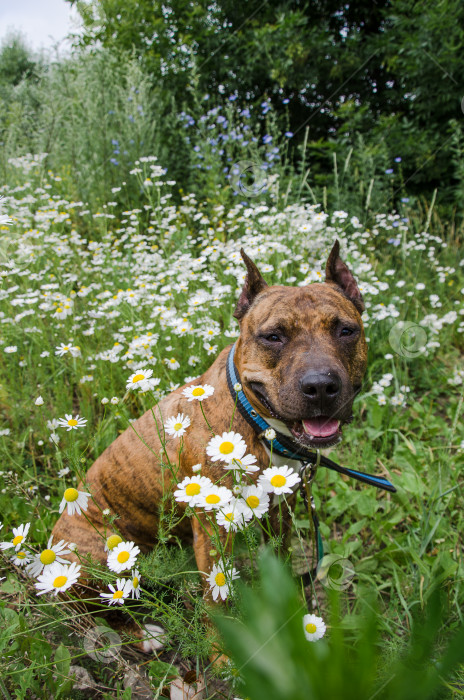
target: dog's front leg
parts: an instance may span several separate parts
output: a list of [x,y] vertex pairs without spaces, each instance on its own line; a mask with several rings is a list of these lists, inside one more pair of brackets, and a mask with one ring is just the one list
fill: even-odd
[[[227,532],[222,528],[218,528],[219,532],[215,531],[212,525],[211,521],[214,517],[213,513],[206,514],[204,511],[196,511],[196,515],[191,520],[193,535],[193,546],[198,570],[205,574],[209,574],[215,562],[219,560],[220,550],[226,548]],[[205,578],[203,584],[205,594],[208,594],[208,587]]]

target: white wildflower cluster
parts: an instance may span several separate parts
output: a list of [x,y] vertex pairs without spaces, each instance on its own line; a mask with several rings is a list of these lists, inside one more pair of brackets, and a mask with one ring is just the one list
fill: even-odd
[[407,394],[411,391],[410,387],[402,384],[397,392],[392,394],[390,390],[394,378],[392,373],[384,373],[379,381],[374,381],[371,392],[376,398],[378,404],[382,406],[387,405],[402,407],[406,406],[406,402]]
[[[81,573],[81,565],[74,561],[70,562],[64,557],[77,549],[75,543],[67,543],[61,540],[53,545],[53,536],[50,537],[46,547],[40,550],[31,546],[27,541],[31,523],[26,523],[12,528],[12,539],[0,542],[0,550],[8,553],[12,549],[11,561],[15,566],[23,567],[26,574],[36,579],[35,586],[38,595],[49,593],[56,595],[67,590],[77,583]],[[116,584],[109,584],[110,593],[100,593],[100,597],[110,605],[121,605],[129,597],[140,598],[140,573],[135,565],[140,549],[132,542],[123,540],[120,535],[112,534],[106,539],[105,550],[108,554],[107,565],[110,571],[120,574],[130,570],[130,577],[117,579]],[[65,490],[59,509],[60,514],[66,509],[69,516],[80,515],[88,509],[89,493],[70,487]],[[107,509],[104,515],[111,515]],[[68,469],[63,471],[70,473]]]
[[[212,462],[220,462],[225,470],[232,475],[234,483],[233,489],[214,483],[207,477],[200,475],[201,465],[197,465],[192,470],[193,475],[185,477],[177,486],[173,496],[177,502],[186,504],[192,508],[202,510],[211,517],[215,518],[217,524],[228,532],[233,532],[244,529],[251,521],[266,518],[271,504],[271,498],[291,494],[301,480],[297,473],[287,465],[278,467],[272,466],[263,470],[256,481],[249,476],[259,471],[256,456],[247,453],[247,446],[241,434],[231,431],[227,431],[211,438],[206,446],[206,454]],[[208,578],[214,600],[220,595],[223,600],[228,596],[231,582],[238,577],[238,572],[220,562],[213,569]],[[191,425],[189,416],[179,414],[166,419],[164,426],[166,433],[173,438],[181,438]],[[208,385],[187,386],[183,391],[184,397],[191,401],[203,401],[214,394],[214,388]],[[269,439],[275,439],[275,431],[269,430]]]

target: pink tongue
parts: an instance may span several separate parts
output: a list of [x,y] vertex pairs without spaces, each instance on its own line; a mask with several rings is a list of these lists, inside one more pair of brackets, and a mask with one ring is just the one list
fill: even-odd
[[335,419],[331,419],[326,416],[318,416],[320,417],[303,420],[303,426],[306,433],[314,437],[329,437],[338,431],[339,421]]

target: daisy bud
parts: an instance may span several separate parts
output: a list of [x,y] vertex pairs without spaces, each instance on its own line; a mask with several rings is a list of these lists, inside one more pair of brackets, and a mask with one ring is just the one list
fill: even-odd
[[239,485],[234,485],[232,489],[234,495],[236,496],[240,495],[241,491],[242,491],[242,487]]
[[102,397],[101,404],[103,404],[104,405],[108,403],[109,401],[110,400],[106,397],[104,397],[103,399]]
[[199,472],[200,471],[202,466],[201,463],[192,466],[192,472],[195,473]]
[[108,516],[110,515],[110,510],[111,509],[107,508],[102,511],[103,513],[103,515]]
[[111,402],[113,405],[117,405],[119,402],[119,398],[115,396],[111,398]]
[[213,557],[217,555],[217,550],[212,549],[211,551],[210,549],[209,555]]
[[235,383],[233,387],[234,389],[237,393],[241,391],[242,391],[242,385],[238,382],[236,383]]
[[38,396],[35,400],[35,402],[34,402],[36,406],[42,406],[44,404],[44,400],[43,400],[42,396]]
[[271,441],[275,439],[276,437],[276,433],[274,429],[273,428],[269,428],[265,431],[264,435],[266,439]]

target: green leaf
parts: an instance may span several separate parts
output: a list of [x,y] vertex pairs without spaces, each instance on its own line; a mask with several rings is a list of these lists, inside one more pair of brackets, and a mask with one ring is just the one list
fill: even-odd
[[69,673],[69,670],[71,662],[71,658],[69,650],[62,644],[60,644],[55,653],[54,657],[54,661],[57,672],[61,677],[67,677]]

